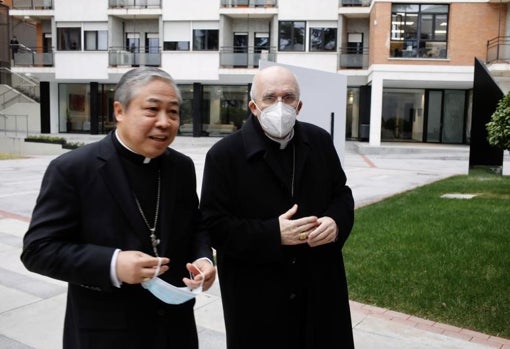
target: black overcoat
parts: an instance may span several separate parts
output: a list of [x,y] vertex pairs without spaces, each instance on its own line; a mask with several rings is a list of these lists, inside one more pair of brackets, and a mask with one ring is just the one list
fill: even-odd
[[[180,305],[166,305],[141,286],[124,284],[121,288],[113,287],[110,276],[110,263],[115,249],[128,250],[138,250],[153,255],[148,230],[138,210],[126,175],[110,134],[100,141],[65,154],[52,161],[46,170],[29,228],[24,238],[24,245],[21,259],[29,270],[68,282],[68,291],[64,330],[64,348],[70,349],[155,348],[198,348],[198,342],[193,312],[194,300]],[[212,257],[208,235],[200,228],[194,164],[190,158],[172,149],[167,149],[161,160],[161,189],[160,216],[158,228],[161,240],[160,256],[170,257],[170,270],[160,277],[177,286],[183,286],[182,278],[189,275],[184,265],[200,257]]]
[[[255,117],[251,116],[239,131],[217,142],[207,153],[201,197],[201,210],[210,232],[213,245],[217,250],[218,269],[227,333],[227,345],[229,349],[272,348],[305,348],[309,349],[334,348],[353,348],[352,329],[342,252],[342,248],[352,228],[354,219],[354,205],[351,190],[346,184],[346,178],[330,135],[319,127],[301,122],[296,122],[294,139],[287,147],[295,147],[295,170],[292,177],[282,164],[275,148],[263,133]],[[294,218],[312,215],[333,217],[339,228],[339,238],[337,242],[313,248],[303,245],[290,247],[281,245],[278,217],[292,207],[295,202],[300,207]]]

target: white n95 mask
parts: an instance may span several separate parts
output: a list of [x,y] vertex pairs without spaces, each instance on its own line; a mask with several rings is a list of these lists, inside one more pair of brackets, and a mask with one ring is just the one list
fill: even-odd
[[281,139],[288,135],[294,127],[296,119],[296,109],[280,101],[262,110],[261,111],[255,103],[257,108],[261,113],[259,119],[262,129],[270,136]]

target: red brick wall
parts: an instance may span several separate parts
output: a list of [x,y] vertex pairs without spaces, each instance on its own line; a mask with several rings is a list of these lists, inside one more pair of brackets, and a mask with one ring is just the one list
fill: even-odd
[[[454,3],[450,4],[448,36],[447,60],[423,59],[393,59],[389,57],[390,51],[389,45],[390,41],[391,19],[391,3],[383,2],[376,2],[370,15],[370,64],[409,64],[432,65],[473,65],[475,56],[485,61],[487,40],[498,36],[498,27],[500,7],[500,3]],[[501,36],[504,32],[504,22],[506,15],[506,6],[501,6]]]

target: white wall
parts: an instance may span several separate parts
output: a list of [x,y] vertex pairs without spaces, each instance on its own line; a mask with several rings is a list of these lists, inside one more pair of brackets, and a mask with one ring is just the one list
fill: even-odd
[[331,113],[334,113],[334,120],[333,141],[342,163],[344,158],[345,142],[346,109],[347,79],[344,75],[288,65],[279,64],[266,61],[260,61],[260,67],[262,68],[273,65],[281,65],[287,67],[296,75],[300,87],[301,99],[303,106],[298,116],[298,120],[314,124],[326,130],[331,133]]
[[215,51],[199,51],[195,52],[179,51],[162,52],[162,68],[166,71],[179,83],[201,82],[214,81],[218,81],[219,53]]
[[76,51],[57,51],[55,54],[55,78],[60,80],[73,79],[81,80],[82,79],[87,82],[97,80],[108,79],[108,52],[104,51],[92,51],[88,52]]
[[277,62],[282,64],[286,64],[299,66],[312,69],[317,69],[323,71],[332,72],[337,72],[338,61],[338,57],[336,52],[328,53],[323,53],[315,52],[311,53],[295,52],[284,52],[280,51],[277,55]]
[[84,1],[76,0],[54,0],[54,17],[56,22],[63,21],[76,21],[80,22],[93,21],[108,21],[107,11],[108,5],[108,0],[88,0]]
[[[2,114],[6,115],[8,119],[5,119],[5,130],[16,132],[20,135],[22,135],[27,132],[30,133],[40,133],[40,103],[28,102],[30,103],[17,103],[3,110],[2,109]],[[4,131],[4,118],[0,118],[0,128]]]
[[193,21],[208,20],[219,20],[219,12],[220,0],[192,0],[188,1],[176,0],[166,0],[162,2],[163,20],[188,20],[193,19]]
[[338,16],[339,0],[316,0],[312,1],[278,0],[278,16],[279,20],[338,20]]

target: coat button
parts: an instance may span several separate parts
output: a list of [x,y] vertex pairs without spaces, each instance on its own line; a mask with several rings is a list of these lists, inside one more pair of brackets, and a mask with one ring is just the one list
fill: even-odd
[[290,261],[290,264],[296,264],[296,258],[292,258]]
[[291,293],[289,296],[290,301],[291,300],[294,300],[297,296],[295,293]]
[[159,309],[158,308],[157,313],[159,316],[164,316],[166,315],[166,311],[163,309]]

